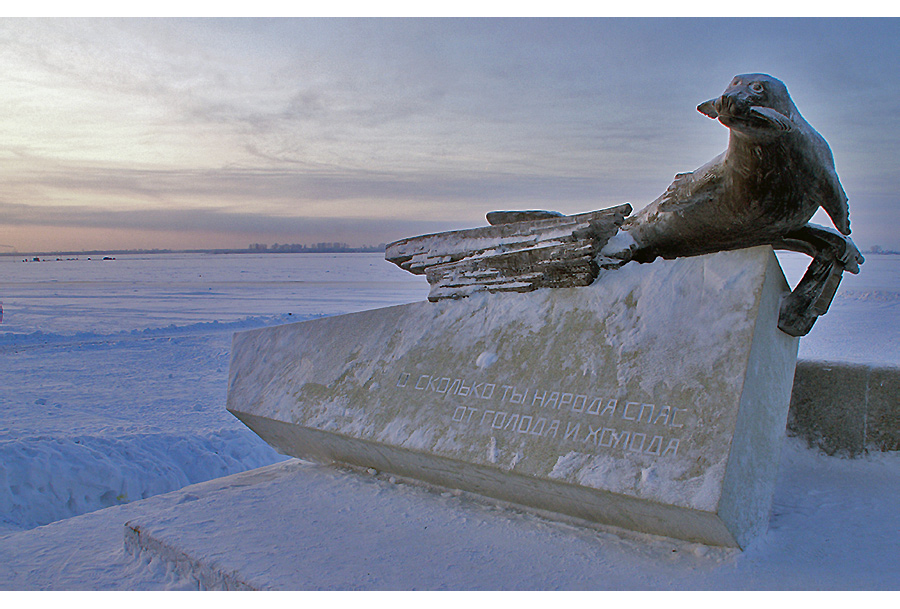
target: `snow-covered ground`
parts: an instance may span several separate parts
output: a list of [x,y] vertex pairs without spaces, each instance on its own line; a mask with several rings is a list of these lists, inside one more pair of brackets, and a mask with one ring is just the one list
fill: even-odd
[[285,255],[127,255],[108,262],[97,257],[35,263],[0,256],[0,299],[5,313],[0,328],[0,532],[31,528],[71,516],[177,489],[185,485],[276,462],[282,458],[224,409],[231,337],[238,330],[421,300],[428,294],[425,282],[385,262],[379,254]]
[[[448,492],[435,492],[381,475],[377,477],[292,460],[107,509],[0,538],[0,589],[197,589],[202,570],[184,561],[186,555],[252,586],[294,589],[585,590],[811,590],[898,589],[897,541],[900,524],[900,453],[879,453],[859,460],[837,459],[808,451],[798,439],[790,438],[784,448],[768,535],[745,551],[711,547],[652,536],[571,526]],[[145,549],[135,556],[124,548],[124,523],[147,524],[163,547]],[[890,599],[879,598],[883,605],[892,606]]]
[[[224,410],[231,335],[237,330],[423,300],[429,290],[426,282],[385,262],[379,254],[157,255],[118,255],[116,260],[86,259],[23,263],[21,258],[0,256],[0,301],[4,307],[0,331],[0,543],[38,543],[40,539],[66,539],[59,521],[50,529],[30,529],[110,506],[132,509],[142,499],[215,478],[270,464],[283,459]],[[900,256],[870,256],[859,276],[846,276],[831,310],[801,342],[800,358],[900,366]],[[826,487],[846,499],[861,491],[842,487],[841,467],[857,479],[872,480],[871,496],[861,498],[854,511],[871,510],[873,518],[897,504],[900,462],[892,455],[880,455],[849,464],[793,446],[788,461],[815,473]],[[781,520],[803,529],[805,519],[791,509],[810,510],[805,501],[784,499]],[[792,284],[801,276],[809,259],[794,253],[779,255]],[[891,535],[900,544],[896,518],[884,532],[876,521],[859,535]],[[782,474],[781,494],[808,490],[799,483],[792,485],[793,470]],[[87,516],[72,520],[70,538],[78,538],[77,528]],[[900,578],[884,569],[891,587],[900,587]],[[46,552],[47,569],[56,568],[54,552]],[[17,586],[14,579],[5,580],[0,571],[0,588]],[[897,558],[885,556],[894,572]],[[107,535],[118,536],[121,552],[121,528]],[[115,587],[98,579],[95,587]]]

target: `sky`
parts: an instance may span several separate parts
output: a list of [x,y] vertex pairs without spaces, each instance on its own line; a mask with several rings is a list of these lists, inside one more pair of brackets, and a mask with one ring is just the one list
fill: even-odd
[[[243,248],[252,243],[314,243],[331,240],[371,246],[415,235],[485,225],[484,214],[496,209],[550,209],[572,214],[629,202],[638,210],[663,192],[676,173],[694,170],[727,148],[728,129],[695,111],[697,104],[720,95],[736,73],[765,72],[784,81],[801,113],[830,143],[840,179],[850,199],[852,236],[860,248],[900,249],[900,19],[372,19],[0,18],[0,253],[147,248]],[[812,221],[831,225],[821,211]]]

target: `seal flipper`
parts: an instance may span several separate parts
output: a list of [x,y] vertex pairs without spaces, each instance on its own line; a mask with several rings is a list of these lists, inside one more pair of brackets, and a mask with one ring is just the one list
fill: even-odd
[[752,116],[763,119],[772,126],[781,131],[791,131],[797,128],[791,119],[772,108],[760,106],[751,106],[750,111]]
[[844,272],[859,273],[859,267],[865,260],[852,240],[830,229],[812,223],[791,232],[772,244],[775,248],[802,252],[814,257],[805,274],[789,295],[783,299],[780,307],[778,327],[787,334],[794,336],[804,336],[809,332],[818,317],[826,313],[834,297]]
[[848,198],[834,169],[834,162],[830,149],[824,139],[819,136],[821,143],[817,153],[820,158],[820,163],[828,168],[826,174],[820,182],[820,186],[813,195],[817,202],[826,212],[839,232],[844,235],[851,234],[849,214]]
[[836,175],[833,175],[832,179],[827,180],[827,192],[822,192],[819,201],[820,206],[824,209],[840,233],[844,235],[849,235],[851,231],[850,228],[848,198],[838,180]]

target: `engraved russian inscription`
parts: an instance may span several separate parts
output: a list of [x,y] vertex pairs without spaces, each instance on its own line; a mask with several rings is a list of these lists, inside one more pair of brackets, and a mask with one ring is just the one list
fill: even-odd
[[[554,442],[562,450],[591,448],[614,453],[633,453],[663,458],[676,457],[683,439],[678,432],[685,427],[689,409],[608,396],[618,394],[617,390],[604,396],[557,388],[530,387],[470,380],[453,375],[433,374],[418,374],[404,372],[399,374],[395,387],[415,391],[430,392],[453,402],[447,406],[446,414],[453,424],[471,433],[508,434],[532,437]],[[537,414],[545,411],[555,411],[547,414]]]

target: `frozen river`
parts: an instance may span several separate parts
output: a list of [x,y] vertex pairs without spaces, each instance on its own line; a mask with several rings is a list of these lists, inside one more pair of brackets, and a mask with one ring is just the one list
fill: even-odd
[[215,321],[229,323],[256,317],[335,314],[424,300],[428,283],[386,262],[381,254],[271,254],[249,255],[179,254],[116,255],[114,260],[102,260],[102,256],[49,258],[44,262],[23,262],[20,258],[0,256],[0,301],[4,302],[5,315],[0,333],[20,333],[71,334],[81,332],[109,333]]
[[[219,324],[274,323],[300,317],[338,314],[424,300],[429,290],[425,279],[402,271],[378,254],[262,254],[258,255],[152,254],[116,256],[116,260],[102,261],[100,256],[36,263],[9,256],[0,256],[0,298],[6,314],[0,327],[0,342],[32,342],[37,336],[23,336],[40,332],[44,342],[81,333],[151,332],[170,327],[215,322]],[[858,276],[846,274],[829,313],[818,321],[812,332],[801,341],[800,358],[891,364],[900,362],[900,255],[870,255]],[[810,259],[796,253],[778,253],[790,284],[798,282]]]

